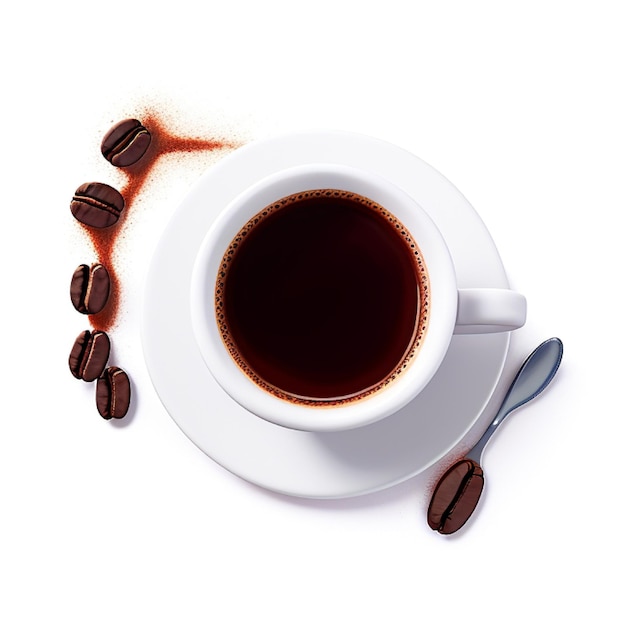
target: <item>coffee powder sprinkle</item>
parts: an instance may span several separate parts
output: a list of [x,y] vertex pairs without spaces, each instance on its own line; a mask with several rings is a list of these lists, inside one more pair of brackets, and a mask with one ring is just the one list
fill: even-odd
[[136,200],[150,178],[156,164],[165,155],[176,154],[227,151],[242,146],[241,142],[219,138],[204,138],[177,136],[170,131],[159,114],[153,111],[146,111],[140,120],[151,135],[151,141],[145,154],[135,163],[119,170],[126,179],[120,190],[125,202],[125,208],[117,222],[112,226],[105,229],[95,229],[83,226],[84,230],[91,241],[99,262],[108,269],[111,283],[111,291],[109,301],[103,311],[89,317],[92,326],[104,331],[112,329],[117,319],[120,305],[120,282],[114,261],[115,246]]

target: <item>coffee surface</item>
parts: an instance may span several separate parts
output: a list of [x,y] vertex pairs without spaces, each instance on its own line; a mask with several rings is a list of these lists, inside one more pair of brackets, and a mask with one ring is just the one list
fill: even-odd
[[303,403],[345,402],[368,395],[392,381],[402,370],[418,349],[427,324],[428,304],[428,279],[418,247],[402,224],[385,209],[367,198],[339,190],[313,190],[287,197],[268,207],[250,220],[233,241],[224,257],[216,285],[216,304],[223,340],[240,367],[258,384],[280,397]]

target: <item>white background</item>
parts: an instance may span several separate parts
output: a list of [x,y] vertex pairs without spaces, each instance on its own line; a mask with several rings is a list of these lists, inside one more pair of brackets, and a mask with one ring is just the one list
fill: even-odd
[[[0,624],[30,624],[298,624],[474,624],[623,623],[624,504],[623,314],[622,310],[626,152],[625,25],[621,2],[491,1],[253,1],[148,3],[110,1],[106,3],[34,2],[1,8],[2,110],[0,266],[3,286],[0,463]],[[212,157],[177,160],[157,171],[126,229],[119,248],[125,292],[119,326],[113,333],[116,361],[132,375],[136,405],[125,426],[105,422],[96,413],[90,386],[74,380],[66,367],[69,347],[86,322],[72,308],[67,294],[71,271],[92,252],[67,210],[73,189],[86,180],[120,181],[99,153],[99,141],[109,126],[150,101],[165,110],[183,134],[233,133],[246,140],[288,130],[331,128],[366,133],[396,143],[433,165],[457,186],[482,216],[500,251],[512,284],[529,298],[529,324],[514,334],[505,373],[510,378],[524,357],[542,340],[557,334],[565,344],[565,358],[556,380],[541,398],[515,415],[498,433],[484,458],[488,484],[475,518],[456,536],[445,538],[429,530],[424,519],[429,489],[441,465],[383,493],[339,501],[311,501],[275,495],[242,481],[214,463],[185,438],[156,398],[143,361],[139,333],[143,282],[153,250],[171,214]]]

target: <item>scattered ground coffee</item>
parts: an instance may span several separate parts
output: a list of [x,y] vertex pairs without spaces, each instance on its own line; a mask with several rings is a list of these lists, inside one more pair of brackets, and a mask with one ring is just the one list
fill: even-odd
[[128,375],[118,367],[106,367],[110,352],[110,340],[105,331],[110,329],[116,321],[120,298],[120,284],[114,262],[115,244],[123,227],[128,211],[149,177],[155,164],[161,156],[174,153],[211,152],[239,147],[239,143],[224,140],[176,137],[168,131],[158,115],[147,111],[143,123],[133,118],[126,119],[114,125],[105,135],[101,144],[101,153],[112,165],[121,168],[126,177],[126,183],[120,191],[103,183],[86,183],[77,189],[70,206],[72,214],[84,227],[98,257],[98,264],[79,266],[73,275],[70,290],[71,300],[77,310],[88,315],[94,331],[84,331],[77,337],[69,357],[70,370],[75,377],[87,381],[96,380],[96,402],[99,413],[105,419],[120,419],[126,415],[130,406],[131,387]]
[[[89,317],[94,329],[111,330],[117,321],[119,310],[122,286],[118,276],[115,256],[116,244],[137,198],[152,174],[159,160],[166,155],[179,154],[208,153],[231,150],[240,146],[240,142],[224,139],[210,139],[176,136],[167,127],[161,116],[157,112],[146,110],[140,121],[135,119],[151,138],[145,151],[136,162],[125,166],[120,170],[127,180],[119,189],[125,205],[118,221],[108,228],[100,229],[85,228],[85,232],[91,241],[100,263],[107,267],[111,282],[111,291],[108,306],[100,313]],[[105,135],[103,141],[108,145],[116,141],[116,136],[127,120],[123,120],[112,127]]]

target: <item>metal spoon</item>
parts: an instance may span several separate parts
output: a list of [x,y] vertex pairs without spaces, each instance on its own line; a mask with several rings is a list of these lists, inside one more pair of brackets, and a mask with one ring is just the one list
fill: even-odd
[[499,410],[481,438],[465,457],[451,466],[437,483],[428,510],[428,525],[442,534],[452,534],[461,528],[470,517],[480,498],[484,482],[481,460],[484,448],[498,427],[511,412],[538,396],[551,382],[559,367],[563,352],[563,343],[556,337],[547,340],[538,346],[522,365],[511,385]]

